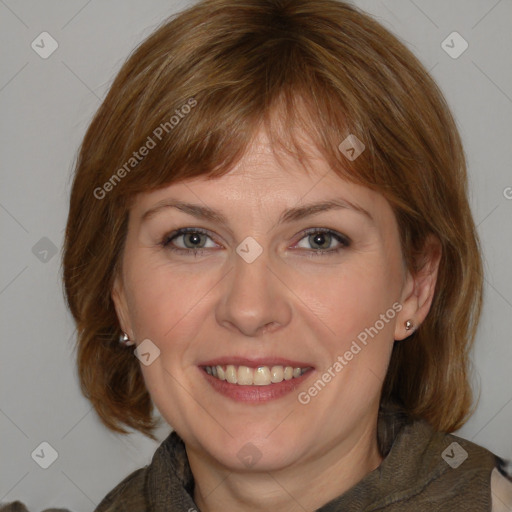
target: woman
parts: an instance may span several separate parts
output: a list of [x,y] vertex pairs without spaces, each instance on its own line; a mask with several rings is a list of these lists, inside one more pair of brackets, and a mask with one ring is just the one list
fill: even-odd
[[468,378],[468,356],[481,309],[482,267],[477,237],[466,195],[466,168],[459,134],[441,92],[417,59],[387,30],[356,8],[333,0],[205,0],[186,10],[153,33],[124,64],[84,138],[73,182],[64,256],[64,279],[68,303],[78,327],[78,366],[82,389],[108,429],[126,434],[125,425],[154,438],[153,404],[174,430],[156,452],[151,464],[127,476],[98,506],[97,512],[126,510],[179,511],[272,510],[499,511],[511,506],[511,485],[503,460],[477,445],[448,434],[461,427],[471,413],[472,400]]

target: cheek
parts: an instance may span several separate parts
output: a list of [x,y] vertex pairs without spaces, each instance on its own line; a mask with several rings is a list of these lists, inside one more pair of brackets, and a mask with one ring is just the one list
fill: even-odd
[[170,424],[179,423],[179,418],[175,418],[167,409],[170,395],[178,410],[187,409],[186,400],[189,396],[185,393],[185,402],[182,403],[183,395],[182,381],[190,372],[195,371],[195,359],[197,355],[198,332],[205,316],[205,292],[213,286],[214,280],[204,276],[201,280],[192,275],[178,272],[174,268],[164,266],[150,267],[146,261],[145,265],[133,265],[127,274],[131,289],[129,307],[134,329],[138,343],[148,338],[159,350],[159,356],[149,365],[140,364],[146,386],[155,404]]
[[[380,321],[377,326],[383,335],[388,335],[393,329],[396,312],[392,307],[399,297],[399,291],[400,273],[397,265],[383,259],[382,254],[375,253],[357,257],[336,269],[317,275],[315,279],[309,282],[309,286],[305,286],[305,281],[300,284],[302,288],[298,294],[302,297],[310,312],[322,320],[323,324],[329,329],[330,337],[337,346],[350,342],[366,329],[378,322],[382,314],[386,315],[384,327]],[[312,287],[311,282],[316,283]]]
[[129,310],[135,333],[138,340],[142,340],[148,338],[158,346],[164,359],[171,354],[174,356],[194,347],[194,340],[205,316],[205,309],[208,304],[208,291],[213,291],[215,284],[219,280],[210,272],[184,272],[172,266],[164,265],[157,265],[151,266],[150,262],[133,261],[128,269],[127,274],[130,291]]
[[368,264],[361,268],[353,267],[347,272],[328,282],[324,291],[315,298],[324,303],[325,307],[323,319],[332,332],[330,336],[323,338],[322,342],[327,350],[328,357],[320,373],[324,372],[331,368],[336,375],[330,394],[325,396],[326,401],[332,400],[333,407],[338,411],[355,411],[360,405],[378,396],[386,374],[394,342],[394,330],[397,314],[401,307],[398,301],[399,289],[397,276],[388,267]]

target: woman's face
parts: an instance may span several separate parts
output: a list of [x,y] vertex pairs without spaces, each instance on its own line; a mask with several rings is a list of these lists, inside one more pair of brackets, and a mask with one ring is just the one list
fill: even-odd
[[[142,348],[141,369],[152,399],[165,420],[184,438],[188,448],[231,469],[255,468],[273,470],[332,454],[339,456],[350,450],[365,433],[373,437],[379,398],[394,340],[405,337],[406,300],[413,290],[411,277],[403,267],[397,224],[390,206],[380,194],[340,179],[316,152],[309,175],[292,160],[283,156],[280,164],[274,157],[262,133],[247,155],[226,175],[215,180],[195,179],[139,196],[130,213],[121,278],[116,281],[113,295],[122,327]],[[324,202],[337,202],[329,208],[312,206]],[[187,203],[186,207],[171,207],[170,202]],[[215,367],[216,375],[209,375],[207,367]],[[174,234],[184,227],[189,233]]]

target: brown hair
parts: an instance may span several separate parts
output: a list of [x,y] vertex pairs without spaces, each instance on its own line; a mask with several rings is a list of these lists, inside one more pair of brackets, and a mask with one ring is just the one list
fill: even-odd
[[[65,293],[77,326],[77,365],[82,392],[91,401],[104,425],[116,432],[127,433],[122,423],[154,438],[153,406],[134,352],[119,345],[120,328],[111,297],[112,284],[119,269],[130,206],[136,195],[191,177],[222,176],[243,156],[262,122],[274,145],[284,147],[302,162],[306,157],[296,133],[306,133],[339,176],[382,193],[392,206],[398,223],[406,266],[414,270],[427,237],[433,233],[441,242],[442,253],[435,296],[428,317],[407,342],[396,342],[381,399],[400,402],[411,417],[424,418],[437,430],[454,431],[466,421],[472,400],[468,377],[469,353],[480,314],[482,297],[482,271],[478,239],[467,199],[466,163],[460,137],[442,93],[416,57],[392,34],[359,9],[335,0],[204,0],[170,19],[143,42],[123,65],[85,135],[78,158],[72,187],[63,261]],[[351,133],[367,146],[356,160],[346,159],[337,146]]]

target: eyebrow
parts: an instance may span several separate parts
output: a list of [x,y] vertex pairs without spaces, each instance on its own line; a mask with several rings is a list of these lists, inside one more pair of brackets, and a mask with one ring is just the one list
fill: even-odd
[[[347,209],[352,210],[365,216],[372,222],[374,222],[372,215],[365,209],[345,199],[337,198],[329,200],[306,204],[301,206],[289,208],[282,213],[277,224],[291,223],[322,212],[332,210]],[[169,208],[175,208],[183,212],[198,218],[213,221],[224,225],[228,225],[228,219],[219,211],[206,206],[199,205],[171,199],[166,199],[159,202],[142,215],[141,221],[144,222],[152,218],[160,212]]]

